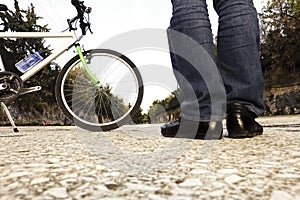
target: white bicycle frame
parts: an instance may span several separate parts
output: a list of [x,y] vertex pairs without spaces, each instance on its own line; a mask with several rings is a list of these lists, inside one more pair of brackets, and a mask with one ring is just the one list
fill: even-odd
[[[77,38],[76,32],[72,26],[72,23],[80,19],[80,25],[84,25],[84,27],[90,30],[89,23],[83,22],[84,14],[78,10],[84,11],[86,13],[90,13],[91,9],[84,6],[82,2],[76,0],[75,3],[71,2],[76,8],[78,12],[77,16],[70,20],[68,20],[69,26],[69,32],[57,32],[59,33],[51,32],[0,32],[0,38],[51,38],[58,39],[65,38],[69,40],[64,43],[59,47],[53,50],[50,55],[34,66],[30,68],[24,73],[20,77],[21,81],[25,82],[50,63],[74,45],[77,51],[79,58],[81,61],[82,65],[91,81],[98,87],[100,86],[100,82],[94,74],[89,68],[85,59],[85,52],[82,51],[79,41],[83,36],[86,31],[83,30],[83,27],[80,26],[84,34]],[[9,120],[13,127],[13,132],[19,132],[8,109],[5,103],[0,100],[0,105],[4,110]],[[22,91],[18,91],[18,96],[21,95],[41,90],[41,86],[35,86],[37,87],[22,88]],[[0,54],[0,72],[5,72],[6,70],[3,61],[6,58],[1,58]],[[0,88],[6,89],[7,85],[0,84]]]
[[[56,39],[63,38],[69,38],[70,40],[66,42],[62,45],[59,47],[54,49],[52,53],[39,63],[31,68],[27,71],[21,76],[20,77],[23,82],[24,82],[34,75],[39,71],[58,57],[66,51],[73,45],[78,41],[77,35],[76,34],[74,30],[72,30],[68,32],[60,32],[56,33],[46,32],[0,32],[0,38],[58,38]],[[6,71],[0,55],[0,72],[2,71]]]

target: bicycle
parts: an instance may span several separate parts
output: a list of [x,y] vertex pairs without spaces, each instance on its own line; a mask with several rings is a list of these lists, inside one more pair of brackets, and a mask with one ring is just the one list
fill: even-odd
[[[0,102],[15,132],[19,132],[7,107],[7,106],[20,96],[22,95],[41,90],[41,86],[24,88],[24,83],[39,71],[72,47],[75,47],[77,55],[70,59],[61,70],[57,78],[55,89],[55,94],[57,102],[63,113],[78,126],[84,129],[92,131],[108,131],[119,127],[127,123],[139,108],[142,100],[144,90],[140,73],[134,63],[126,56],[118,52],[107,49],[95,49],[86,51],[81,48],[79,42],[89,30],[91,34],[89,13],[91,12],[91,8],[84,5],[84,1],[75,0],[71,0],[71,4],[77,9],[77,15],[71,19],[67,19],[68,25],[68,32],[53,33],[49,32],[0,32],[0,38],[67,38],[71,39],[60,47],[54,49],[47,57],[37,64],[30,68],[20,76],[12,72],[6,71],[0,55]],[[81,31],[81,35],[77,37],[76,32],[78,25],[78,20]],[[0,11],[7,11],[7,7],[0,3]]]

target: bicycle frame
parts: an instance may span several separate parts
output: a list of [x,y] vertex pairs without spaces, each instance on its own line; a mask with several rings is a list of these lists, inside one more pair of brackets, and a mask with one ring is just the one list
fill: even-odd
[[[74,30],[67,32],[54,33],[48,32],[0,32],[0,38],[58,38],[56,39],[63,38],[69,38],[70,40],[66,42],[61,46],[55,49],[54,50],[51,54],[39,63],[31,68],[27,71],[21,76],[20,77],[23,82],[24,82],[34,75],[52,61],[58,57],[66,51],[72,46],[75,45],[78,40],[77,36]],[[88,68],[81,49],[80,45],[76,45],[76,49],[79,56],[82,62],[84,68],[94,84],[98,86],[99,82],[97,79]],[[0,71],[5,71],[5,69],[1,59],[0,60]]]
[[[5,102],[12,103],[18,96],[41,90],[40,86],[24,88],[23,83],[34,75],[70,48],[74,46],[78,55],[72,58],[61,71],[57,78],[55,89],[57,102],[60,107],[66,116],[78,124],[83,128],[93,131],[99,130],[106,131],[114,129],[121,125],[125,124],[136,111],[139,107],[141,103],[143,94],[143,88],[141,76],[133,62],[129,60],[126,56],[112,50],[106,49],[94,49],[83,52],[79,43],[82,36],[78,37],[78,39],[74,29],[69,32],[62,33],[40,32],[0,32],[0,38],[67,38],[68,40],[59,47],[54,49],[50,55],[36,65],[30,68],[20,76],[12,73],[7,73],[1,59],[0,62],[0,72],[1,78],[0,90],[12,95],[0,102],[0,106],[5,112],[12,126],[14,132],[19,132],[10,113]],[[120,69],[121,75],[116,81],[114,76],[109,79],[110,83],[106,80],[101,83],[89,67],[91,66],[103,68],[97,64],[102,55],[105,58],[109,57],[111,62],[116,64],[112,66],[113,71]],[[84,89],[80,92],[76,91],[77,87],[69,85],[73,83],[77,85],[79,83],[79,88]],[[122,79],[127,85],[118,88],[119,83]],[[109,76],[111,72],[107,65],[103,67],[109,71],[103,75]],[[86,116],[92,116],[88,119],[81,117],[81,112]],[[91,108],[95,108],[94,113],[90,114]],[[131,89],[133,87],[132,92],[128,90],[126,86]],[[129,94],[123,98],[124,92]],[[78,80],[77,78],[81,78],[78,82],[73,80]],[[73,99],[73,95],[79,95]],[[71,96],[73,102],[69,101]],[[86,73],[83,77],[81,73]],[[113,62],[115,60],[119,61],[116,63]],[[128,72],[130,77],[127,79]],[[80,75],[77,77],[77,71]],[[16,86],[16,89],[10,86]],[[73,105],[76,110],[73,111]],[[102,74],[98,74],[103,78]],[[107,85],[108,93],[106,90]],[[120,90],[125,89],[125,91]]]
[[[69,32],[0,32],[0,38],[7,39],[29,38],[58,39],[68,39],[59,46],[55,48],[48,56],[35,65],[31,67],[21,75],[15,74],[6,70],[3,62],[4,58],[0,56],[0,73],[1,77],[0,90],[1,94],[0,105],[5,112],[12,126],[14,132],[18,132],[17,128],[6,104],[10,103],[20,96],[26,94],[41,90],[41,86],[29,87],[25,87],[24,83],[41,70],[72,47],[77,51],[77,55],[70,60],[61,70],[57,78],[55,89],[57,101],[62,110],[70,119],[78,121],[83,127],[93,131],[98,130],[110,130],[115,128],[122,123],[126,123],[129,118],[141,104],[143,90],[141,77],[136,67],[128,58],[117,52],[106,49],[94,49],[87,51],[83,51],[79,42],[88,30],[92,33],[90,26],[89,17],[92,8],[84,6],[83,1],[75,0],[70,1],[77,11],[77,15],[71,19],[67,19]],[[89,119],[83,118],[76,113],[68,103],[65,95],[69,96],[69,90],[66,82],[69,72],[71,75],[70,83],[78,76],[73,77],[73,71],[69,71],[75,67],[74,73],[81,67],[79,79],[84,69],[85,73],[84,80],[96,93],[91,95],[90,100],[86,103],[94,102],[101,92],[105,92],[102,88],[99,80],[89,67],[91,67],[89,63],[94,64],[93,57],[96,61],[99,56],[107,56],[112,59],[117,59],[125,68],[131,74],[134,90],[136,94],[131,107],[125,110],[125,107],[115,107],[115,109],[121,109],[122,113],[118,113],[117,118],[109,116],[113,113],[107,113],[106,106],[97,100],[97,105],[99,104],[102,110],[102,105],[105,106],[106,114],[102,115],[98,111]],[[88,113],[83,109],[83,114],[90,114],[90,105],[84,104],[84,109],[89,106]],[[119,94],[117,94],[107,102],[113,102],[115,98],[119,98]],[[76,31],[79,26],[83,34],[79,36]],[[121,103],[115,104],[120,106],[123,101],[123,98]],[[133,101],[131,98],[128,105]],[[91,93],[87,93],[89,97]],[[114,106],[109,104],[109,107]],[[99,120],[94,121],[94,118]],[[108,83],[103,83],[108,85]]]

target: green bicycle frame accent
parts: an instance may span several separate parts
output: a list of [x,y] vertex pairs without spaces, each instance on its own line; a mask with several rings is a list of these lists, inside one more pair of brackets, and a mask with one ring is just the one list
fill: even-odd
[[98,87],[100,84],[100,82],[89,68],[87,65],[86,61],[83,55],[82,50],[79,44],[77,44],[76,47],[76,49],[82,63],[83,67],[85,70],[88,76],[93,83],[94,84]]

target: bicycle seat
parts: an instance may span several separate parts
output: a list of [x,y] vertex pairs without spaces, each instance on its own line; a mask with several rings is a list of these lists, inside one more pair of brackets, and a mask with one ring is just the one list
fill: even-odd
[[0,11],[7,11],[8,9],[6,5],[2,4],[0,4]]

